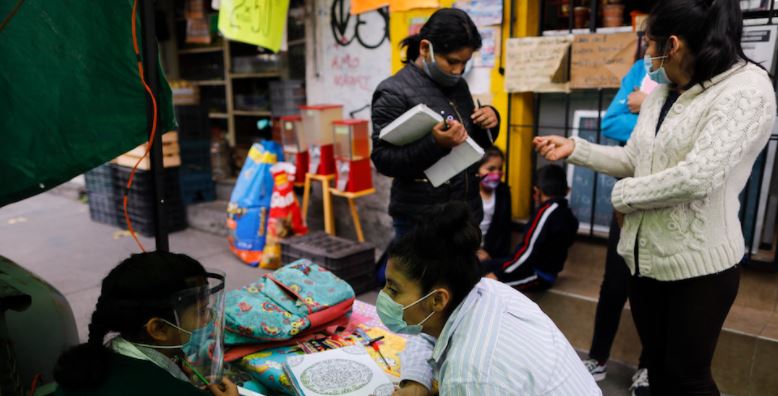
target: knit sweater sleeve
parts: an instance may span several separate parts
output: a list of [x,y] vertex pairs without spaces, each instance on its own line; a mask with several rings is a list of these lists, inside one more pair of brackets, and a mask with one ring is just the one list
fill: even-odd
[[753,145],[763,145],[772,127],[775,115],[775,100],[758,89],[742,87],[723,94],[704,115],[699,124],[701,128],[691,149],[681,161],[674,166],[648,176],[624,178],[614,185],[612,196],[613,207],[619,212],[628,213],[638,210],[647,210],[672,206],[704,198],[725,183],[729,172],[742,161],[745,153],[758,147]]
[[569,163],[586,167],[605,174],[620,178],[633,176],[638,153],[635,135],[634,133],[624,147],[616,146],[607,146],[592,143],[584,139],[574,137],[575,145],[574,151],[568,159]]

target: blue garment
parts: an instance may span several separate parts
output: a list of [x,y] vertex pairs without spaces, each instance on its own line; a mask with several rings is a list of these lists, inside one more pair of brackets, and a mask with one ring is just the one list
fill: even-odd
[[619,90],[609,106],[601,124],[602,133],[605,137],[619,141],[623,144],[628,140],[636,124],[639,114],[631,113],[627,105],[627,98],[636,88],[640,89],[642,82],[646,75],[644,60],[640,59],[635,63],[624,77]]

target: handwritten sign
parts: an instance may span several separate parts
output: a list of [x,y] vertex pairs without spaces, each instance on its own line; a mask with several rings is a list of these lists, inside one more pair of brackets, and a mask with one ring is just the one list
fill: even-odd
[[572,34],[567,36],[545,37],[530,37],[509,39],[506,45],[506,61],[505,88],[507,92],[568,92],[567,58],[568,50],[573,39]]
[[635,55],[637,47],[637,35],[631,32],[614,34],[591,34],[577,35],[572,43],[571,72],[571,79],[570,86],[574,89],[599,88],[618,88],[622,79],[627,73],[635,61]]
[[221,0],[218,26],[223,35],[229,39],[243,42],[263,47],[275,52],[279,51],[284,35],[289,5],[289,0]]

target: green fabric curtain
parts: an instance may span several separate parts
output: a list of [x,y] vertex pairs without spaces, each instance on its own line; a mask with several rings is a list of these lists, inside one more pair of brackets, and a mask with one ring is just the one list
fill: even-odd
[[[147,96],[138,76],[136,57],[133,50],[131,27],[132,0],[95,1],[91,0],[25,0],[16,14],[0,33],[0,207],[50,189],[143,143],[148,137],[146,107]],[[170,88],[160,68],[160,80],[157,99],[160,117],[158,133],[176,129]],[[0,4],[0,21],[11,12],[17,0],[2,0]],[[141,34],[140,19],[137,15],[137,35]]]

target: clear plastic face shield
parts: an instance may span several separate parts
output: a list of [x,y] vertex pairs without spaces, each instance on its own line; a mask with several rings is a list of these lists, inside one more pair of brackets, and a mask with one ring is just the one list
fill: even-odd
[[192,280],[194,285],[198,285],[175,294],[171,300],[175,323],[169,323],[179,331],[181,352],[180,361],[182,368],[196,385],[201,386],[211,382],[220,383],[223,374],[224,352],[224,296],[225,276],[223,272],[207,268],[206,278],[199,277]]

